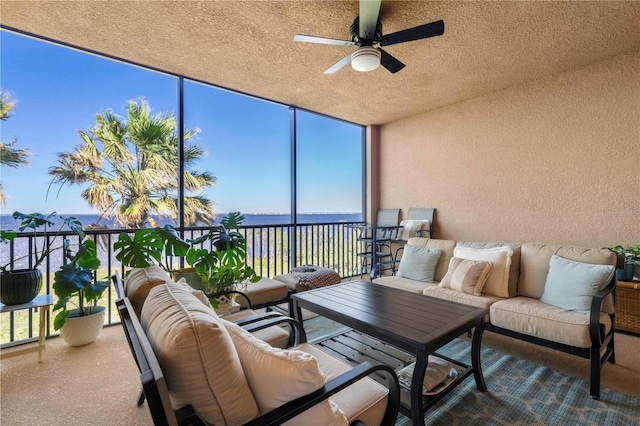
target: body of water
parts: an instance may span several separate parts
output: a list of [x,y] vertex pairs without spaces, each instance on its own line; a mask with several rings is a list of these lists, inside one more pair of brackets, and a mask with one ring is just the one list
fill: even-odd
[[[316,214],[299,214],[297,223],[302,224],[332,223],[343,222],[355,222],[362,221],[362,214],[358,213],[320,213]],[[280,225],[292,223],[291,215],[285,214],[244,214],[245,218],[242,226],[273,225]],[[52,221],[59,225],[49,231],[56,231],[60,224],[59,216],[69,217],[70,216],[76,217],[85,227],[92,224],[105,225],[109,229],[115,229],[114,224],[112,220],[101,219],[99,214],[62,214],[55,217]],[[4,214],[0,216],[0,229],[7,230],[18,230],[21,221],[15,219],[10,215]],[[163,226],[167,224],[178,225],[170,219],[153,217],[159,225]],[[216,223],[226,215],[222,213],[217,216]]]

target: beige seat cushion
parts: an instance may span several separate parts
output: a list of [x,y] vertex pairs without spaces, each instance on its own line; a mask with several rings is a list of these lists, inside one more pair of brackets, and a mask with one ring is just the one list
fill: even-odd
[[300,285],[297,278],[291,273],[286,273],[288,274],[275,275],[274,280],[278,281],[287,285],[287,287],[298,292],[302,292],[308,290],[307,286]]
[[[519,296],[517,297],[498,301],[491,305],[490,310],[491,323],[499,327],[576,347],[585,348],[591,347],[591,342],[589,334],[589,315],[567,310],[547,304],[533,298]],[[601,313],[600,321],[605,327],[607,334],[611,329],[611,318],[605,313]]]
[[[332,396],[331,400],[335,402],[351,424],[357,419],[367,426],[377,426],[381,424],[387,405],[388,389],[379,383],[370,378],[366,377]],[[353,368],[343,361],[332,356],[316,346],[305,342],[295,348],[313,355],[318,361],[319,367],[329,380]]]
[[[265,304],[271,302],[280,300],[286,298],[288,294],[288,286],[284,283],[267,278],[261,278],[258,282],[249,284],[244,291],[250,299],[252,304],[257,305]],[[248,307],[247,300],[240,296],[238,296],[234,299],[240,304],[241,309],[244,309]]]
[[[289,334],[286,329],[279,326],[273,326],[268,328],[251,332],[255,337],[277,348],[286,348],[289,340]],[[258,314],[252,310],[246,309],[224,316],[224,320],[231,322],[236,322],[242,319],[258,316]]]
[[228,332],[213,310],[198,300],[186,286],[170,282],[152,288],[142,309],[141,323],[144,328],[164,373],[174,409],[178,409],[188,404],[192,405],[196,413],[207,423],[219,425],[234,425],[244,423],[258,416],[259,410],[246,380],[240,360]]
[[423,289],[428,285],[432,285],[435,283],[428,283],[424,282],[397,276],[384,276],[373,279],[373,283],[379,284],[407,291],[418,293],[422,293]]
[[[423,294],[429,296],[450,301],[487,309],[494,303],[504,299],[494,295],[482,294],[478,296],[461,292],[447,288],[440,287],[439,285],[430,284],[423,290]],[[485,321],[490,321],[490,312],[485,317]]]
[[145,268],[135,268],[130,271],[125,280],[125,294],[130,300],[136,314],[139,318],[144,303],[151,289],[157,285],[164,284],[168,282],[173,282],[169,275],[161,268],[156,266]]
[[[319,367],[317,359],[309,353],[294,349],[290,350],[275,348],[258,339],[235,324],[222,320],[229,333],[235,346],[241,362],[249,385],[262,415],[288,402],[318,390],[324,386],[326,379]],[[284,424],[291,425],[325,425],[329,426],[348,425],[347,419],[335,403],[328,399],[307,410]]]

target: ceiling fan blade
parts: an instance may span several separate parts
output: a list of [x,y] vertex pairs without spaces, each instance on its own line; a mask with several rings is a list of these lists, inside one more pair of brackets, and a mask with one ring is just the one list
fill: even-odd
[[405,67],[405,64],[404,64],[388,53],[383,50],[378,48],[381,53],[381,65],[385,68],[392,73],[396,73]]
[[332,66],[325,71],[324,70],[324,74],[332,74],[338,71],[339,70],[351,61],[351,53],[349,53],[349,54]]
[[302,35],[299,34],[294,36],[294,41],[314,43],[322,44],[335,45],[340,45],[344,46],[355,45],[355,43],[351,41],[319,37],[314,36]]
[[373,40],[377,26],[381,1],[382,0],[360,0],[359,21],[359,36],[364,39]]
[[442,35],[444,32],[444,20],[440,20],[434,22],[411,28],[403,30],[380,37],[380,46],[385,46],[405,42],[411,41]]

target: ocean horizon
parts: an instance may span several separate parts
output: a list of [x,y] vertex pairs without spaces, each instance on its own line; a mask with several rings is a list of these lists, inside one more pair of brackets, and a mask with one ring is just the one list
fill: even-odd
[[[359,222],[363,220],[363,215],[360,213],[308,213],[306,214],[298,214],[297,224],[337,223],[342,222]],[[255,226],[280,225],[292,223],[292,219],[290,214],[267,213],[243,213],[245,219],[242,224],[244,226]],[[112,220],[102,219],[100,214],[62,214],[57,214],[53,222],[58,226],[60,216],[68,217],[72,216],[80,220],[84,227],[91,225],[105,225],[109,229],[116,229]],[[20,224],[19,220],[13,218],[11,214],[2,214],[0,217],[0,229],[5,230],[17,230]],[[176,222],[170,219],[151,216],[160,227],[168,224],[177,226]],[[214,223],[218,223],[227,213],[218,213],[217,217]]]

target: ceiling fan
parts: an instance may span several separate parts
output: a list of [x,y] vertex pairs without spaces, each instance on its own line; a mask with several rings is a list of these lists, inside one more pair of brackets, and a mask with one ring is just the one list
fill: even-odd
[[380,64],[393,74],[399,71],[406,66],[397,59],[375,45],[385,46],[437,36],[444,34],[444,22],[440,20],[382,36],[382,25],[379,19],[381,0],[359,0],[359,15],[354,21],[350,29],[350,40],[340,40],[299,34],[294,36],[294,41],[308,42],[322,44],[350,46],[358,46],[357,50],[349,54],[325,71],[324,74],[333,74],[350,62],[355,70],[365,72],[375,70]]

